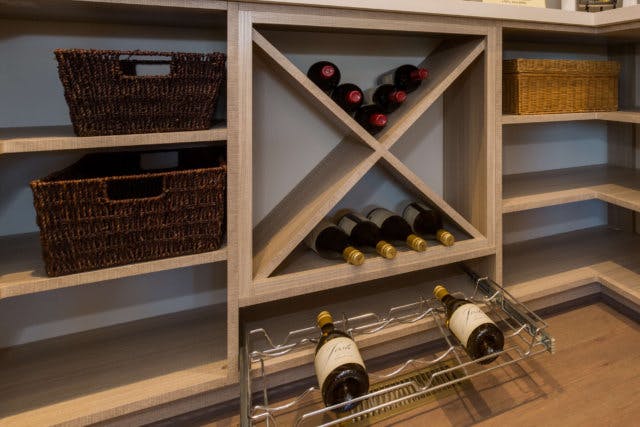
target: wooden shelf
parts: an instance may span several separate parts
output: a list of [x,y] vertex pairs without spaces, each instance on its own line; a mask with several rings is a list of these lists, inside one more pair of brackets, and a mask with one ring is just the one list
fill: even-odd
[[196,142],[225,141],[227,137],[226,124],[221,123],[208,130],[159,133],[96,136],[86,137],[76,137],[71,126],[31,127],[33,128],[6,128],[0,129],[0,155],[12,153],[72,150],[162,145]]
[[226,348],[226,310],[224,306],[215,306],[143,320],[0,350],[0,393],[3,397],[0,403],[0,417],[3,426],[44,425],[86,425],[117,417],[222,387],[227,383]]
[[99,1],[91,0],[15,0],[4,4],[0,13],[0,17],[19,19],[41,19],[67,21],[146,25],[158,25],[206,28],[227,25],[224,13],[227,9],[227,1],[209,0],[205,2],[197,0],[164,1],[130,0],[103,0]]
[[634,111],[615,111],[611,112],[598,112],[576,113],[552,114],[524,115],[502,115],[502,124],[509,125],[535,123],[562,122],[575,121],[598,120],[607,121],[629,123],[640,123],[640,112]]
[[522,174],[508,175],[503,178],[503,213],[508,213],[586,200],[597,199],[623,207],[631,210],[640,211],[640,171],[632,169],[606,165],[589,166]]
[[509,288],[513,287],[518,289],[517,298],[523,292],[531,299],[542,297],[551,292],[557,292],[591,284],[595,282],[599,283],[636,304],[640,304],[640,235],[610,228],[606,226],[600,226],[508,245],[504,246],[504,285]]
[[240,296],[240,306],[247,306],[340,287],[413,271],[420,270],[494,254],[496,250],[483,238],[461,240],[451,247],[445,247],[434,243],[423,253],[400,249],[396,259],[388,260],[376,256],[371,257],[362,265],[356,267],[340,262],[323,259],[311,251],[299,246],[289,258],[287,263],[271,277],[253,280],[252,294]]
[[226,246],[216,251],[150,261],[84,272],[58,277],[48,277],[44,270],[38,232],[29,234],[10,236],[0,238],[0,299],[93,283],[162,271],[224,261],[227,257]]

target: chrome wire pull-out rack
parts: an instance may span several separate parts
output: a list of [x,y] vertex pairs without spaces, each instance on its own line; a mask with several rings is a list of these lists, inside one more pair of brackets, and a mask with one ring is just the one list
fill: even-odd
[[[316,326],[290,331],[282,342],[276,344],[267,331],[263,327],[246,332],[242,365],[243,375],[243,424],[248,425],[264,425],[329,426],[352,423],[385,410],[450,387],[478,376],[534,356],[544,352],[553,353],[555,348],[554,340],[547,331],[547,325],[542,319],[513,297],[503,288],[489,278],[479,276],[465,268],[473,281],[473,292],[465,297],[481,306],[500,327],[505,335],[505,344],[497,359],[490,364],[482,365],[477,362],[494,357],[496,353],[472,361],[445,325],[445,309],[435,298],[421,298],[417,301],[391,308],[386,314],[367,313],[343,318],[334,322],[336,328],[346,331],[357,341],[359,336],[375,334],[389,327],[407,325],[423,321],[426,333],[428,329],[435,330],[444,344],[444,350],[422,358],[409,359],[392,370],[381,375],[369,373],[372,385],[414,372],[439,366],[426,376],[412,377],[371,392],[348,403],[367,402],[346,413],[336,414],[347,402],[324,408],[318,387],[310,387],[291,400],[281,404],[270,404],[268,382],[265,366],[267,360],[277,358],[298,350],[315,346],[320,334]],[[251,373],[261,385],[260,390],[253,390]],[[301,409],[316,402],[317,406],[306,411]],[[279,423],[279,418],[288,417],[286,423]],[[252,400],[262,400],[258,405]]]

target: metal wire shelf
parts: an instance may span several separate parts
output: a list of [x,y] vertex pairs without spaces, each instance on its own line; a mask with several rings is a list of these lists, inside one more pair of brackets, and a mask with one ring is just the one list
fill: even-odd
[[[426,319],[441,335],[445,343],[445,350],[434,356],[407,360],[395,369],[383,375],[369,374],[372,384],[398,376],[411,370],[419,370],[447,360],[451,367],[434,372],[425,383],[410,380],[375,391],[347,402],[297,414],[293,423],[297,426],[307,425],[330,426],[344,424],[380,410],[442,389],[545,352],[551,353],[555,351],[554,339],[546,332],[547,324],[538,316],[514,298],[503,288],[488,278],[480,276],[462,266],[473,280],[474,292],[468,299],[484,307],[487,312],[501,328],[505,336],[505,345],[495,361],[487,365],[482,365],[476,362],[495,357],[495,353],[472,361],[444,324],[445,309],[435,298],[422,298],[418,301],[389,309],[385,315],[369,313],[343,318],[334,322],[337,328],[345,331],[355,338],[361,335],[375,334],[393,325],[411,324]],[[315,345],[319,333],[316,326],[290,331],[281,343],[276,344],[265,329],[248,330],[243,365],[244,388],[243,421],[246,425],[264,424],[277,427],[279,414],[289,413],[320,396],[319,387],[310,387],[289,402],[279,405],[270,405],[265,367],[265,360],[279,357],[299,349]],[[252,404],[252,383],[249,373],[257,367],[260,373],[262,404]],[[349,404],[361,402],[368,399],[376,399],[377,404],[338,417],[334,411]],[[395,391],[408,388],[410,392],[398,397]]]

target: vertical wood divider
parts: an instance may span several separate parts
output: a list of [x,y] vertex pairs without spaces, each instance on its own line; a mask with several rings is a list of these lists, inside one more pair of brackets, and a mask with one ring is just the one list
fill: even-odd
[[228,303],[227,312],[227,344],[229,380],[237,382],[239,378],[238,364],[239,346],[239,296],[250,288],[252,276],[252,138],[252,26],[250,12],[240,10],[238,3],[229,2],[228,14],[227,109],[228,133],[227,149],[228,153],[227,222],[228,235],[227,286]]
[[[636,167],[635,158],[635,124],[607,122],[607,152],[608,164],[630,168]],[[635,100],[636,82],[635,45],[627,43],[625,44],[609,46],[607,51],[609,60],[618,61],[621,65],[619,84],[619,109],[626,109],[633,108],[636,104]],[[608,224],[614,227],[624,229],[630,232],[636,229],[637,215],[626,209],[617,206],[609,205],[607,209]]]

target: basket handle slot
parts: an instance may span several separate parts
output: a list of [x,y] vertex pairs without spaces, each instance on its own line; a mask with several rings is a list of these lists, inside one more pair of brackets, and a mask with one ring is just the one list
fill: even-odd
[[165,56],[154,56],[132,55],[121,55],[118,59],[122,75],[128,77],[165,77],[173,75],[172,65],[172,58]]
[[112,179],[106,182],[106,196],[108,200],[112,201],[133,200],[137,199],[142,200],[157,198],[165,194],[164,177],[133,177],[131,178],[120,178]]

